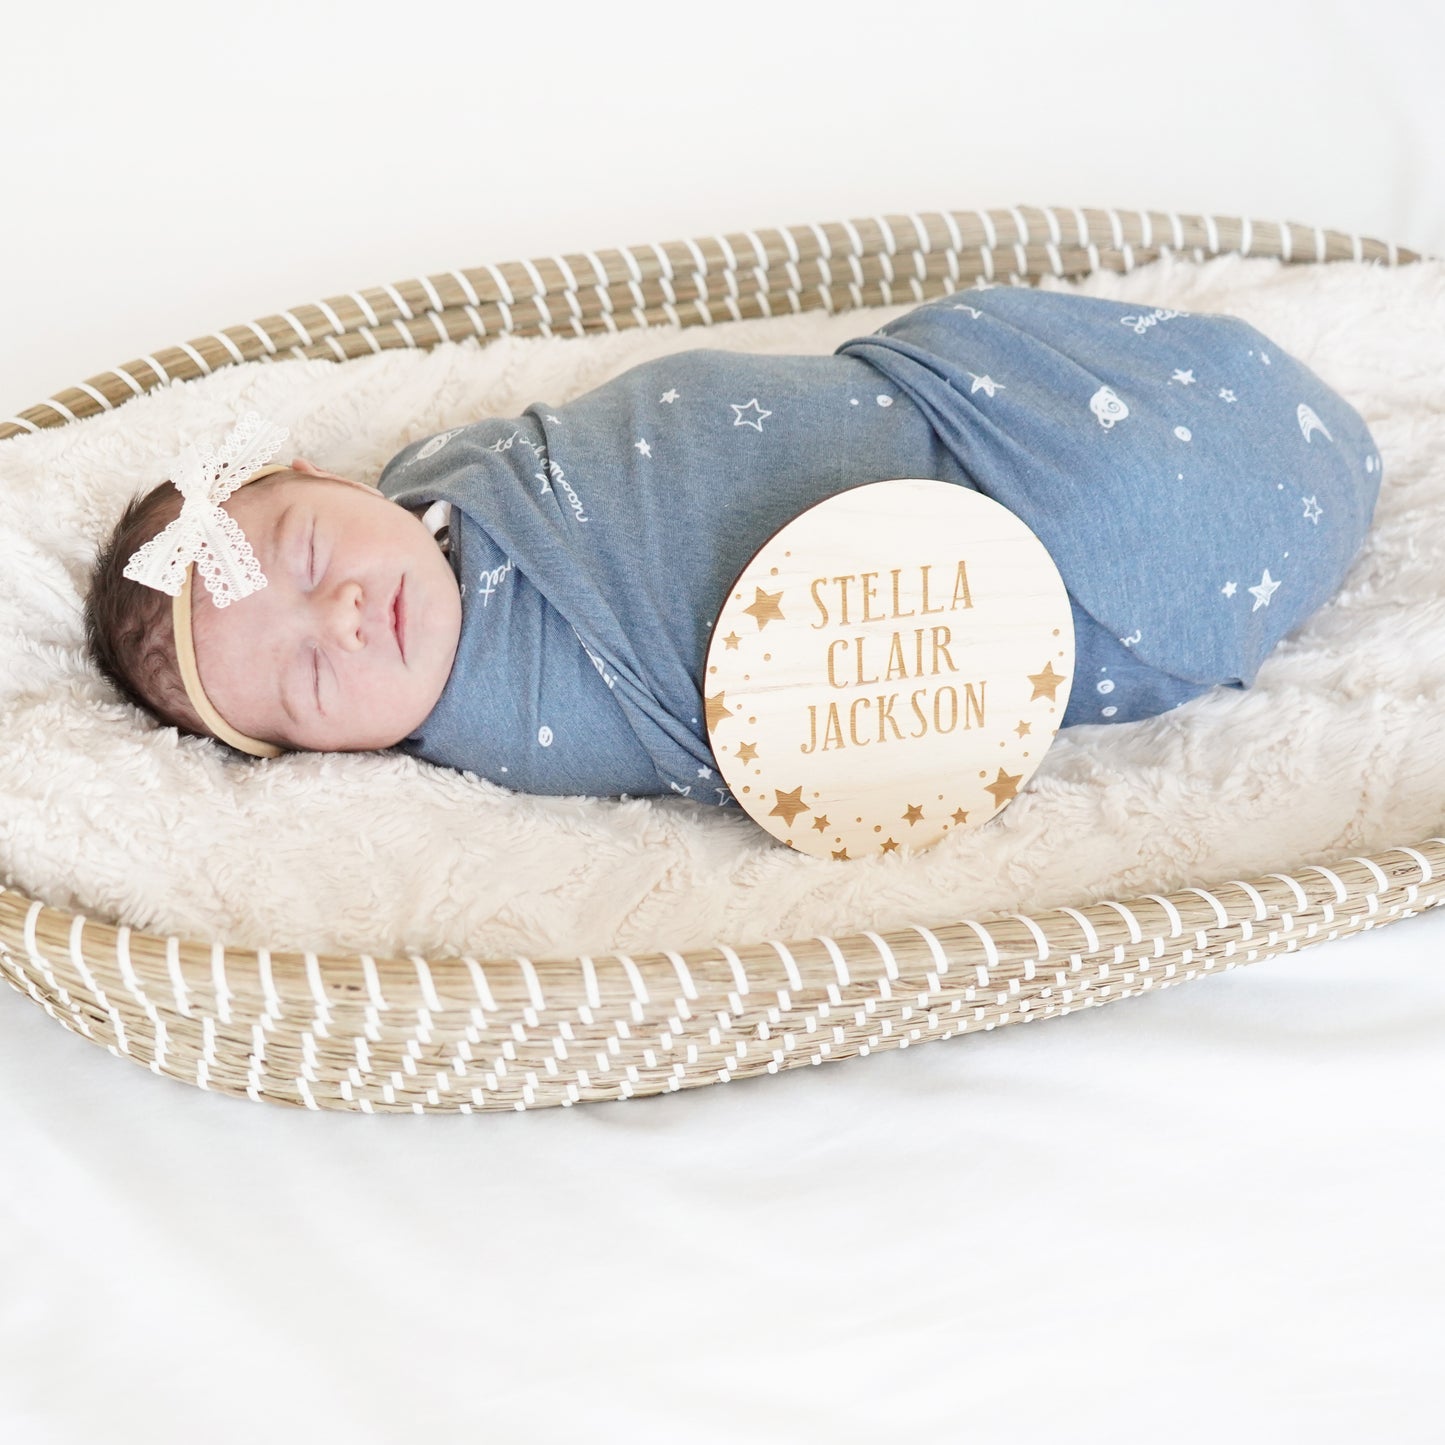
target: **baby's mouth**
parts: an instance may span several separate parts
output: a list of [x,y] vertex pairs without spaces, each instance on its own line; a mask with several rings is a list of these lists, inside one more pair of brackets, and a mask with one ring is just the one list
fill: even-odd
[[404,629],[405,616],[403,599],[404,579],[402,579],[393,598],[391,610],[391,617],[394,634],[402,660],[405,664]]

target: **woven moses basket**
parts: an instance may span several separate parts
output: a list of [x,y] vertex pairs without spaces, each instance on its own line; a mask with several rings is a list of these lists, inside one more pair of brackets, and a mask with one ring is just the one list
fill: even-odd
[[[211,1089],[310,1108],[416,1112],[509,1110],[655,1094],[1067,1013],[1388,923],[1445,902],[1445,838],[1430,838],[1381,853],[1219,885],[946,926],[630,956],[536,958],[319,956],[196,944],[66,913],[0,888],[0,972],[63,1025],[158,1072]],[[247,361],[304,357],[343,361],[393,347],[425,348],[474,336],[575,334],[921,302],[984,279],[1015,283],[1132,269],[1171,251],[1199,262],[1230,252],[1303,264],[1350,260],[1396,265],[1421,258],[1387,243],[1293,224],[1161,213],[1019,207],[1006,210],[890,216],[481,266],[325,299],[161,351],[85,381],[0,426],[0,440],[97,414],[157,386]]]

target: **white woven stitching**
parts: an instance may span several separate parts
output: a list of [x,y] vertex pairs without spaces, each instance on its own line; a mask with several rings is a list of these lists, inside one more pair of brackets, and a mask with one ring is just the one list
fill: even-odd
[[949,963],[947,954],[941,943],[931,931],[920,925],[910,924],[909,927],[922,936],[928,945],[934,958],[938,974],[942,975],[948,973]]
[[1154,894],[1147,894],[1143,896],[1159,904],[1165,911],[1170,923],[1171,930],[1169,936],[1173,938],[1179,936],[1185,931],[1181,915],[1173,903],[1166,897]]
[[983,943],[988,968],[992,968],[998,966],[1000,959],[996,944],[988,930],[982,925],[971,919],[959,920],[960,925],[970,927]]
[[495,1012],[498,1007],[492,994],[483,969],[476,959],[465,955],[462,961],[468,969],[474,989],[483,1009]]
[[[1403,852],[1413,859],[1421,869],[1422,873],[1421,884],[1428,883],[1434,877],[1434,872],[1428,860],[1423,855],[1413,848],[1409,847],[1399,847],[1391,851]],[[1440,840],[1431,839],[1432,842],[1439,842]]]
[[1102,905],[1112,908],[1120,914],[1125,920],[1129,930],[1130,942],[1136,944],[1142,941],[1142,933],[1137,918],[1124,904],[1111,900],[1101,900]]
[[216,998],[216,1010],[221,1023],[231,1023],[230,1000],[232,996],[225,973],[224,947],[219,943],[213,943],[211,951],[211,969],[213,988]]
[[1206,900],[1214,910],[1218,926],[1225,927],[1229,925],[1229,917],[1227,908],[1209,891],[1195,887],[1189,887],[1179,891],[1192,893]]
[[361,954],[360,958],[368,994],[373,1008],[377,1010],[385,1010],[390,1007],[380,992],[379,976],[374,959],[369,954]]
[[1263,876],[1285,883],[1295,895],[1298,906],[1301,910],[1308,910],[1310,906],[1308,897],[1296,881],[1289,876],[1276,873],[1272,873]]
[[460,269],[453,269],[445,273],[455,280],[466,298],[468,304],[472,306],[480,305],[480,299],[469,279]]
[[443,1005],[436,991],[430,967],[426,959],[416,954],[408,955],[416,970],[422,995],[427,1008],[436,1012],[443,1012]]
[[783,963],[791,988],[801,991],[803,987],[803,981],[795,960],[785,944],[777,940],[768,939],[768,943],[778,954]]
[[505,277],[493,264],[483,263],[479,269],[485,270],[492,278],[500,293],[500,304],[510,307],[516,304],[514,295]]
[[393,285],[385,282],[379,289],[383,290],[392,300],[403,318],[410,320],[415,319],[415,312]]
[[1348,897],[1348,890],[1340,878],[1331,870],[1320,865],[1307,865],[1306,871],[1314,871],[1326,878],[1334,888],[1336,892],[1335,903],[1345,902]]
[[1262,895],[1251,885],[1246,880],[1230,880],[1232,885],[1241,889],[1251,898],[1255,908],[1255,921],[1262,921],[1268,916],[1269,907]]
[[846,987],[850,985],[850,974],[845,957],[836,943],[831,937],[823,936],[818,936],[818,941],[823,944],[833,962],[839,986]]
[[749,983],[744,969],[738,954],[729,946],[725,944],[715,944],[728,963],[733,974],[736,992],[740,995],[749,993]]
[[896,958],[890,946],[881,936],[873,932],[864,930],[862,935],[870,940],[877,950],[884,964],[886,974],[890,980],[897,980],[900,976]]
[[1072,917],[1079,925],[1085,936],[1087,947],[1082,951],[1091,953],[1098,951],[1100,947],[1098,936],[1093,926],[1087,918],[1077,910],[1070,907],[1062,907],[1060,911]]
[[545,1001],[542,994],[538,977],[534,966],[529,958],[518,955],[514,958],[522,970],[532,1008],[540,1010],[546,1007]]
[[628,954],[619,953],[612,955],[621,962],[632,984],[635,1001],[640,1004],[645,1004],[651,1001],[642,975],[632,958]]

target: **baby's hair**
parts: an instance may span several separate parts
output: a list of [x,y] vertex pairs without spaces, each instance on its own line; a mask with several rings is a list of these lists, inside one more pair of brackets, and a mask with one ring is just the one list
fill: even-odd
[[[130,500],[109,537],[101,547],[92,571],[84,609],[86,647],[95,664],[125,699],[165,724],[192,736],[213,737],[189,701],[180,673],[175,644],[171,596],[122,575],[134,551],[157,535],[181,512],[182,496],[169,480]],[[255,487],[301,475],[287,469],[250,484]]]

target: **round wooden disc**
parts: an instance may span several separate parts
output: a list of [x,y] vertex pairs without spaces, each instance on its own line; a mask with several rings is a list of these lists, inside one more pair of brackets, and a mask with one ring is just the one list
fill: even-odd
[[761,547],[737,578],[712,630],[703,691],[710,744],[726,784],[750,817],[791,848],[824,858],[847,859],[925,848],[952,829],[980,827],[1008,804],[1042,761],[1064,715],[1074,671],[1074,636],[1068,595],[1053,561],[1032,530],[1002,505],[965,487],[932,479],[905,478],[861,485],[826,499],[797,516]]

